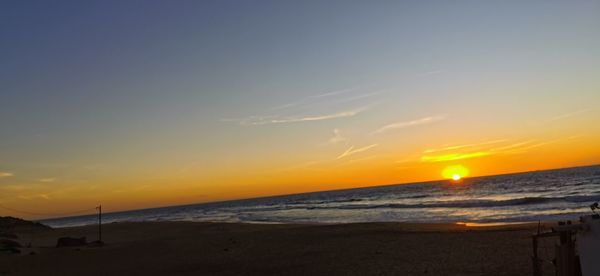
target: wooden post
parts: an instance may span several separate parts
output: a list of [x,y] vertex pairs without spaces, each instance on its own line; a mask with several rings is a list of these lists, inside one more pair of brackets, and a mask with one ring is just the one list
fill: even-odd
[[101,228],[102,222],[101,215],[102,217],[102,208],[100,204],[97,208],[98,210],[98,239],[101,243],[102,241],[102,232]]
[[533,264],[533,276],[541,276],[542,274],[540,263],[540,261],[538,258],[538,239],[537,235],[533,235],[532,237],[533,247],[532,266]]
[[578,276],[577,262],[575,252],[575,244],[572,238],[571,230],[560,231],[560,243],[555,246],[556,256],[556,276]]

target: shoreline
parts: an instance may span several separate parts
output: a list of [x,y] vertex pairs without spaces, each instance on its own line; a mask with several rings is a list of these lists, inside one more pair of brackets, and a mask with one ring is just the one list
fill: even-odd
[[[107,222],[103,222],[102,225],[122,224],[133,223],[188,223],[211,224],[238,224],[242,225],[246,224],[251,225],[304,225],[308,226],[331,225],[342,225],[365,224],[390,224],[413,225],[461,225],[469,227],[491,227],[510,226],[546,224],[556,223],[560,220],[544,220],[534,221],[530,220],[526,221],[505,221],[483,222],[472,221],[438,222],[389,221],[352,222],[299,222],[295,223],[291,222],[259,221],[232,222],[226,221],[204,221],[182,220],[154,220],[134,221],[122,220],[124,221]],[[34,220],[34,222],[40,223],[55,229],[86,227],[98,226],[98,223],[94,223],[68,226],[54,226],[47,224],[42,220]]]

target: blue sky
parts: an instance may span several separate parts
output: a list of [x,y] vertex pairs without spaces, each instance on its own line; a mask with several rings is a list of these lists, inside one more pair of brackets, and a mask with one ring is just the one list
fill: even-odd
[[[401,160],[418,160],[423,150],[451,145],[474,144],[503,140],[514,145],[534,140],[540,144],[576,136],[591,142],[598,136],[600,72],[600,2],[596,1],[326,1],[3,1],[0,6],[0,170],[9,176],[0,178],[0,185],[13,187],[13,197],[50,191],[66,191],[47,199],[75,206],[74,195],[103,181],[115,182],[97,193],[105,198],[113,198],[111,192],[137,187],[178,187],[207,195],[206,199],[171,197],[166,204],[372,184],[382,181],[399,182],[438,178],[437,167],[411,173],[374,169],[361,178],[331,168],[333,161],[351,156],[372,161],[378,169]],[[597,162],[597,147],[574,154],[563,164],[546,164],[543,168]],[[296,174],[264,174],[308,165],[324,171],[300,182]],[[497,167],[487,166],[475,175],[537,168],[529,166]],[[132,207],[161,204],[149,196]],[[232,175],[253,179],[242,186]],[[567,155],[569,145],[563,143],[560,155]],[[263,183],[280,183],[277,189]],[[185,180],[179,180],[182,170],[186,172]],[[26,200],[12,203],[27,206]],[[370,173],[387,177],[368,177]],[[237,189],[247,192],[229,193]]]

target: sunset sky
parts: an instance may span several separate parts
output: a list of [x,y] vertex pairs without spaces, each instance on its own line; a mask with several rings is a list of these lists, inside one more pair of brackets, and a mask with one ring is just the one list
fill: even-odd
[[[91,208],[101,203],[107,211],[111,211],[282,194],[431,180],[446,178],[448,168],[461,168],[464,177],[596,164],[600,163],[600,1],[389,1],[129,1],[1,1],[0,14],[0,215],[39,218]],[[5,208],[30,212],[25,215]]]

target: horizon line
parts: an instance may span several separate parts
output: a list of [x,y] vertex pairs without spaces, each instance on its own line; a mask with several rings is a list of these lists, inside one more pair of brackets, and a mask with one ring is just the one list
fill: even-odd
[[[431,180],[427,180],[414,182],[392,183],[368,186],[364,186],[351,188],[346,188],[327,190],[318,190],[307,192],[294,193],[269,195],[253,197],[233,199],[203,202],[175,205],[169,205],[136,209],[131,209],[111,212],[103,213],[104,215],[140,211],[177,207],[181,207],[214,204],[241,201],[263,199],[296,195],[302,195],[314,193],[345,191],[372,188],[393,186],[402,185],[408,185],[425,184],[435,182],[448,181],[448,179],[435,179]],[[485,177],[489,177],[511,175],[530,173],[535,172],[559,170],[582,168],[600,166],[600,163],[596,163],[592,164],[568,167],[563,167],[514,172],[468,177],[463,178],[463,180],[470,179],[476,179]],[[33,221],[38,222],[52,220],[56,220],[68,218],[73,218],[89,216],[96,216],[94,212],[89,214],[60,217],[54,217],[39,219],[30,219]]]

